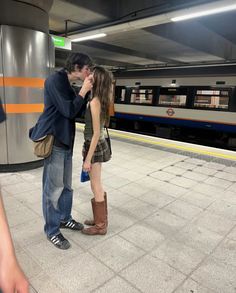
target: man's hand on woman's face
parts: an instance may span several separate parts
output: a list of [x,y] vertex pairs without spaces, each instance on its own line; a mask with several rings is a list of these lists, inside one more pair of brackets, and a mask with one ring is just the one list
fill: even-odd
[[93,85],[94,81],[93,72],[92,74],[91,72],[88,76],[88,78],[91,82]]
[[79,93],[80,95],[84,97],[87,93],[87,92],[91,91],[91,90],[93,86],[93,78],[90,74],[88,77],[86,77],[84,81],[81,89]]

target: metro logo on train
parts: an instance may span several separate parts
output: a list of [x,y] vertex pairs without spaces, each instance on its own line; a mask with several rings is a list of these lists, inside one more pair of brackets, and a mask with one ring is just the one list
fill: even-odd
[[168,116],[173,116],[175,113],[173,109],[171,108],[169,108],[166,112]]

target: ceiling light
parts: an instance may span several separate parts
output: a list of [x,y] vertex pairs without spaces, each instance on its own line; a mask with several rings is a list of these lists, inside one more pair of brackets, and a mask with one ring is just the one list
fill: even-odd
[[97,34],[84,36],[82,37],[83,36],[76,38],[72,38],[70,37],[72,42],[78,42],[87,40],[99,38],[104,37],[107,35],[104,33],[101,33]]
[[[223,2],[221,7],[212,8],[204,10],[201,9],[201,11],[192,12],[195,9],[188,9],[189,12],[191,12],[193,13],[188,13],[175,17],[171,18],[171,21],[175,21],[173,22],[185,20],[193,18],[195,18],[203,16],[215,14],[223,12],[231,11],[236,9],[236,4],[226,6],[224,5],[223,7]],[[217,2],[213,3],[216,4],[216,3]],[[186,11],[187,13],[187,10]]]

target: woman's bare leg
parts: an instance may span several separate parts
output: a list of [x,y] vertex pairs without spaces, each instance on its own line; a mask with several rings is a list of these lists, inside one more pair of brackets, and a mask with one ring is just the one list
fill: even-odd
[[90,174],[90,182],[92,191],[96,202],[103,202],[104,200],[104,190],[102,186],[101,177],[101,172],[102,164],[100,163],[94,163],[93,165],[92,163]]
[[93,163],[92,166],[90,173],[91,188],[94,194],[94,199],[91,200],[94,217],[94,225],[88,228],[82,229],[82,233],[89,235],[105,235],[107,232],[107,220],[106,203],[104,199],[104,190],[102,186],[101,179],[101,163]]

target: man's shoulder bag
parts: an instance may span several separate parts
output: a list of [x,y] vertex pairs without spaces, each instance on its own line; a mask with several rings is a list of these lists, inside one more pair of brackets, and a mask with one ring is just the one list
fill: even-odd
[[46,158],[51,155],[54,140],[54,136],[50,134],[43,137],[36,141],[34,141],[34,154],[38,157],[42,158]]

